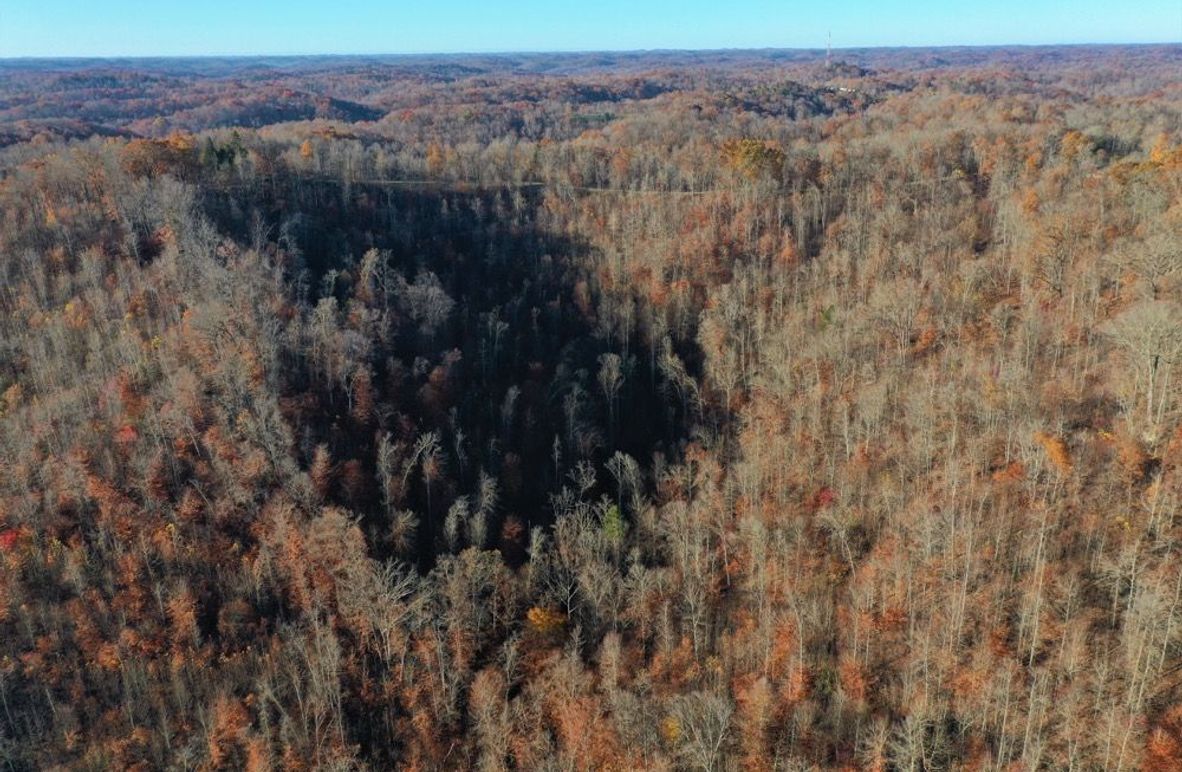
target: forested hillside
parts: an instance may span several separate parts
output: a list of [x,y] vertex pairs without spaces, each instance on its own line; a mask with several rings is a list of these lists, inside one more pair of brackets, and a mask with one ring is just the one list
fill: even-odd
[[7,769],[1174,770],[1182,768],[1182,68],[1182,47],[852,52],[827,66],[823,56],[771,52],[332,61],[0,64],[0,357],[0,766]]

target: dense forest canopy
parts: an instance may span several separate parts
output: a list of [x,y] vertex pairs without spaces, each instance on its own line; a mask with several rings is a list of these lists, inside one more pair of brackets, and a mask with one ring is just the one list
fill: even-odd
[[1179,770],[1182,762],[1182,50],[1179,46],[797,52],[789,51],[419,57],[0,62],[0,765],[7,769],[222,769]]

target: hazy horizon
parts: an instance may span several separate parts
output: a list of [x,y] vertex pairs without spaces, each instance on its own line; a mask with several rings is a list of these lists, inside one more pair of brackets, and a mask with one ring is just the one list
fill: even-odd
[[[476,51],[360,52],[161,54],[61,55],[42,55],[0,56],[0,62],[127,62],[223,60],[410,59],[501,57],[528,57],[612,55],[621,56],[647,56],[667,54],[733,54],[786,53],[826,55],[826,47],[766,47],[573,49],[498,50]],[[1182,47],[1182,40],[1140,42],[1003,43],[981,44],[831,46],[833,56],[844,54],[901,51],[942,51],[1078,48],[1133,48]]]

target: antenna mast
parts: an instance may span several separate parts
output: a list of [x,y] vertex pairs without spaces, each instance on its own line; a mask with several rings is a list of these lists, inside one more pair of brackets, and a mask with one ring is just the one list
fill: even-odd
[[829,30],[827,41],[826,64],[827,69],[832,67],[831,60],[831,50],[832,34]]

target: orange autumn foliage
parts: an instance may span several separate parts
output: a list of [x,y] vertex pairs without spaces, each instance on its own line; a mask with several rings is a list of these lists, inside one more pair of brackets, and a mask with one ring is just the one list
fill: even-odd
[[1052,465],[1062,474],[1069,474],[1073,468],[1073,464],[1071,454],[1066,443],[1063,439],[1038,431],[1033,436],[1034,441],[1043,449]]

